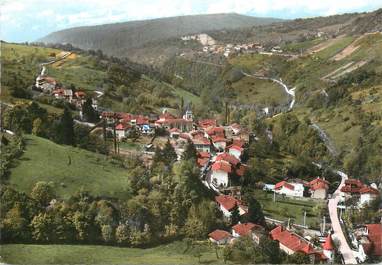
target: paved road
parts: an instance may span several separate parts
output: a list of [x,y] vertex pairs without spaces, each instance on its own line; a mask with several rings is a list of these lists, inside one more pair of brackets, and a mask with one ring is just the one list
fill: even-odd
[[340,199],[340,190],[345,183],[345,181],[348,177],[346,174],[340,171],[336,172],[342,177],[341,182],[339,186],[333,195],[331,199],[329,199],[328,205],[331,222],[332,228],[334,232],[332,237],[340,241],[340,245],[339,249],[343,256],[345,264],[357,264],[354,254],[347,242],[341,227],[338,215],[337,208],[338,203]]

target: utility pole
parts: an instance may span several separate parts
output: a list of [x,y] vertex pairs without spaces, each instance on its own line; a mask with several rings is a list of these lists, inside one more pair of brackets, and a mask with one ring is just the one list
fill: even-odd
[[304,228],[306,225],[306,210],[304,210],[303,222]]
[[274,189],[273,194],[273,202],[276,202],[276,194]]
[[116,132],[116,117],[114,117],[113,129],[114,147],[115,154],[117,154],[117,147]]

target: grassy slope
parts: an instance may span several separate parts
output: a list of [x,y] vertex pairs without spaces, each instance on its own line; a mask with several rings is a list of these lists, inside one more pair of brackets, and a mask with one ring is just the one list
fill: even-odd
[[[58,145],[48,140],[34,136],[28,135],[27,140],[26,151],[22,156],[18,165],[11,170],[10,183],[18,189],[25,191],[29,193],[35,182],[40,181],[52,181],[58,194],[64,198],[68,197],[80,189],[88,190],[94,195],[102,195],[117,196],[124,199],[128,194],[129,187],[127,182],[126,171],[117,165],[113,165],[105,156],[97,154],[81,149],[68,146]],[[69,156],[72,163],[68,166]],[[61,183],[66,185],[62,187]]]
[[237,93],[239,102],[246,104],[260,104],[269,105],[270,103],[274,103],[277,105],[288,102],[288,95],[285,93],[283,88],[279,85],[271,81],[265,80],[261,80],[249,77],[245,77],[233,84],[234,91]]
[[319,218],[313,211],[313,207],[317,205],[321,201],[317,200],[301,200],[290,198],[285,198],[280,195],[276,195],[276,202],[273,202],[273,193],[265,192],[261,190],[256,190],[255,195],[256,199],[260,202],[264,210],[265,215],[268,217],[283,221],[288,221],[288,217],[294,219],[296,224],[303,224],[303,220],[304,210],[307,213],[306,222],[307,225],[312,228],[318,228],[319,221],[318,218]]
[[[194,256],[191,250],[184,253],[187,247],[183,242],[176,242],[175,243],[147,249],[129,248],[124,248],[104,246],[59,245],[31,245],[15,244],[3,245],[0,252],[2,259],[1,261],[14,264],[198,264],[198,258]],[[222,264],[222,249],[219,250],[220,259],[218,261],[214,248],[205,244],[202,248],[201,262],[211,264]]]
[[48,66],[47,71],[48,75],[52,76],[61,82],[64,86],[68,87],[70,84],[74,84],[78,89],[82,89],[86,90],[91,91],[103,86],[104,80],[107,76],[106,72],[101,70],[97,69],[95,60],[90,56],[86,56],[79,54],[74,54],[61,61],[56,63]]

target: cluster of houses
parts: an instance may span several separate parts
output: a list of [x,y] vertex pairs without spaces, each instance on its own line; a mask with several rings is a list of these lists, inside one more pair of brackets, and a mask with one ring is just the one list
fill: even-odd
[[272,191],[278,194],[287,196],[292,197],[305,197],[307,196],[316,199],[327,199],[328,193],[330,183],[324,178],[317,177],[310,181],[306,181],[299,179],[290,179],[281,181],[275,184],[276,185],[270,184],[265,184],[263,189],[267,191]]
[[[46,75],[44,70],[41,74],[37,76],[34,87],[38,90],[50,95],[56,99],[63,100],[69,103],[74,105],[77,109],[81,110],[82,106],[86,100],[87,94],[83,91],[75,91],[74,93],[72,89],[62,87],[57,80],[52,77]],[[92,97],[92,106],[96,111],[98,108],[98,103],[96,99]]]
[[[335,247],[331,236],[329,233],[321,247],[316,247],[309,241],[291,230],[280,225],[268,232],[266,230],[263,226],[249,222],[245,223],[239,223],[231,227],[231,231],[230,232],[218,229],[212,232],[208,235],[210,241],[219,245],[231,244],[238,238],[245,236],[249,237],[253,240],[254,244],[259,244],[261,238],[266,236],[278,242],[280,249],[288,255],[291,255],[295,253],[302,253],[307,255],[315,262],[332,262],[334,259]],[[220,195],[215,197],[216,204],[221,211],[226,219],[230,219],[233,211],[236,207],[241,216],[247,214],[248,210],[241,200],[229,195]]]
[[380,193],[377,187],[374,183],[370,185],[371,186],[365,184],[361,181],[358,179],[347,179],[346,181],[345,179],[345,184],[341,189],[340,194],[341,198],[340,196],[342,202],[345,202],[351,198],[356,198],[358,201],[358,207],[362,207],[368,204],[379,196]]
[[203,52],[206,53],[217,54],[221,54],[225,56],[226,57],[228,57],[235,54],[244,53],[252,53],[259,52],[259,53],[264,51],[264,47],[259,43],[234,44],[230,44],[222,45],[207,45],[203,47]]

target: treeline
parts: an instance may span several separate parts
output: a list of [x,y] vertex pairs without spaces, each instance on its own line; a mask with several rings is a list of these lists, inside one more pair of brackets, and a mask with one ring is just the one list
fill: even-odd
[[245,151],[243,155],[243,160],[247,163],[249,167],[242,180],[242,186],[248,188],[253,188],[260,182],[266,182],[275,183],[281,180],[285,177],[299,178],[307,180],[311,180],[311,176],[324,176],[330,179],[336,179],[330,172],[323,172],[311,162],[315,162],[328,163],[330,160],[327,149],[319,137],[318,133],[311,127],[309,121],[300,121],[294,114],[288,113],[283,115],[272,123],[266,122],[262,119],[256,119],[249,123],[256,138],[251,140],[249,146]]
[[[3,122],[3,128],[10,130],[19,136],[23,134],[32,134],[49,139],[57,143],[76,146],[96,152],[107,154],[108,150],[107,145],[96,135],[89,134],[90,129],[79,124],[75,124],[72,115],[71,109],[65,105],[63,112],[60,114],[52,113],[48,113],[46,109],[41,107],[38,103],[34,102],[28,103],[20,103],[5,109],[2,114]],[[90,115],[90,112],[85,111],[86,115]]]
[[163,160],[173,156],[173,149],[165,148],[159,151],[165,156],[157,156],[154,167],[148,168],[137,158],[127,159],[125,163],[127,170],[127,179],[131,187],[127,194],[128,200],[97,198],[85,191],[81,191],[67,200],[60,199],[50,183],[42,182],[37,182],[29,194],[17,191],[6,185],[1,186],[1,218],[2,242],[68,243],[97,243],[127,246],[148,246],[185,237],[193,239],[203,239],[213,229],[226,227],[220,213],[212,199],[213,195],[201,182],[199,178],[199,170],[196,166],[195,160],[183,160],[177,163]]

